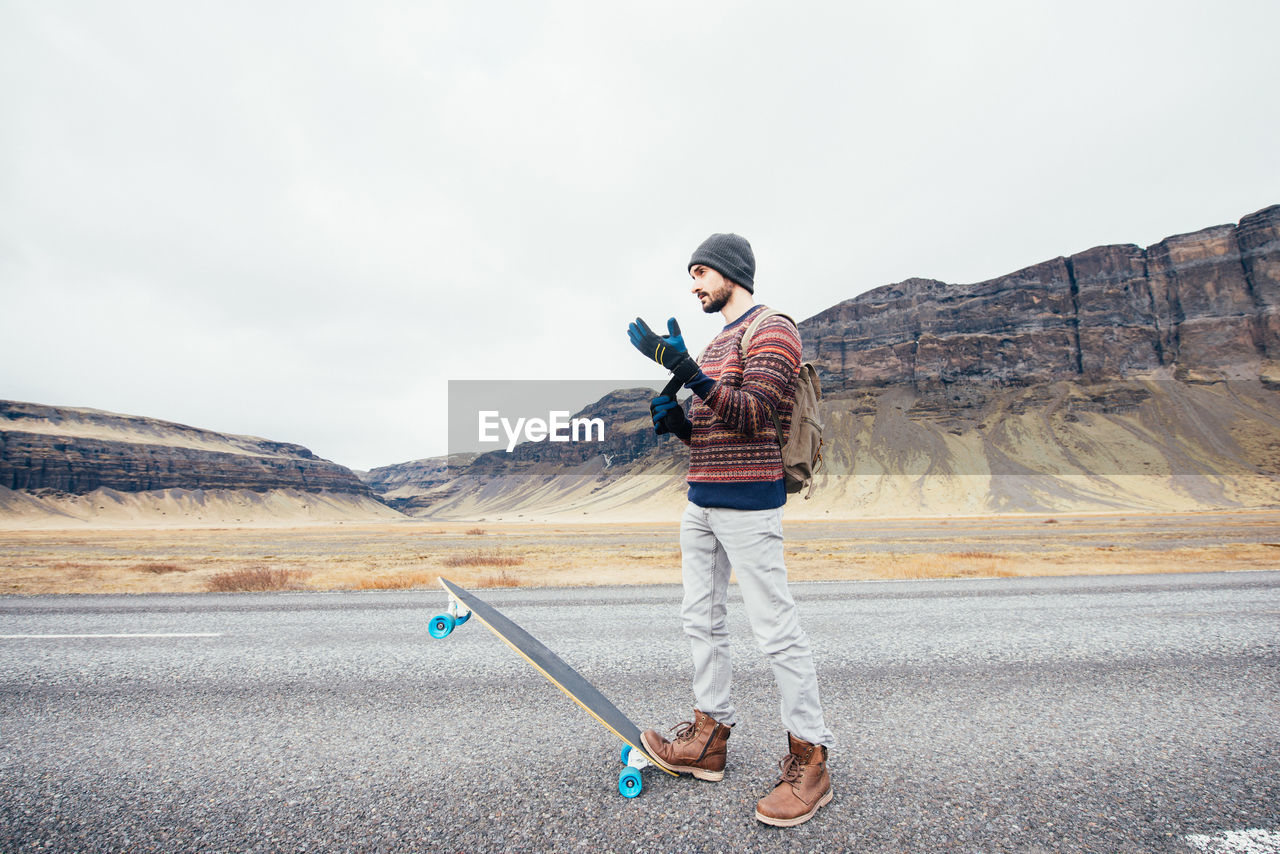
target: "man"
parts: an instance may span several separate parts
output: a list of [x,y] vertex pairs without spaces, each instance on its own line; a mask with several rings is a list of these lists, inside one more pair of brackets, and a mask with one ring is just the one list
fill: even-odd
[[749,241],[736,234],[713,234],[695,250],[688,265],[693,293],[706,313],[721,312],[726,324],[697,362],[688,354],[674,317],[668,323],[668,336],[658,336],[639,317],[628,332],[636,348],[668,369],[694,395],[689,417],[671,395],[655,397],[651,405],[656,433],[673,433],[690,447],[688,503],[680,525],[684,595],[681,616],[694,661],[695,720],[679,725],[670,741],[651,729],[642,734],[645,750],[667,769],[713,782],[723,779],[729,737],[737,715],[730,698],[731,666],[726,620],[729,573],[734,570],[757,643],[769,658],[781,695],[781,719],[788,731],[788,753],[782,762],[782,776],[772,792],[757,803],[756,818],[771,825],[792,826],[805,822],[833,797],[826,765],[827,747],[833,739],[824,722],[810,649],[787,586],[781,520],[786,493],[778,430],[770,411],[776,412],[784,434],[788,430],[802,347],[796,326],[785,316],[768,316],[754,332],[744,353],[740,352],[744,332],[762,306],[753,304],[755,260]]

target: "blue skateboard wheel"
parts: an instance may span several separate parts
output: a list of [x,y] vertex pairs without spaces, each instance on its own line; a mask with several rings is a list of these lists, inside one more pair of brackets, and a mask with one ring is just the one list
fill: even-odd
[[631,745],[625,743],[621,750],[621,761],[625,766],[629,761],[629,756],[632,749]]
[[621,794],[628,798],[633,798],[639,795],[643,785],[640,770],[630,767],[623,770],[620,775],[618,783],[618,787]]
[[440,614],[432,618],[429,625],[429,632],[432,637],[437,639],[441,639],[449,635],[455,626],[455,620],[451,615],[445,614]]
[[464,623],[469,619],[471,615],[470,611],[467,612],[456,617],[455,621],[456,625],[460,626]]

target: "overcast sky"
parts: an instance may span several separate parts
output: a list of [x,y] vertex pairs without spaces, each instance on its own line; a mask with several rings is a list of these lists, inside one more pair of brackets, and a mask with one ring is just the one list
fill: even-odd
[[656,326],[675,314],[695,348],[721,328],[689,295],[686,265],[692,249],[712,231],[738,231],[755,245],[757,299],[803,318],[871,288],[917,276],[972,283],[1103,243],[1152,243],[1280,203],[1280,104],[1277,96],[1280,2],[1251,2],[641,2],[77,2],[0,0],[0,398],[106,409],[303,444],[341,464],[362,469],[446,452],[447,380],[664,378],[630,347],[624,329],[639,314]]

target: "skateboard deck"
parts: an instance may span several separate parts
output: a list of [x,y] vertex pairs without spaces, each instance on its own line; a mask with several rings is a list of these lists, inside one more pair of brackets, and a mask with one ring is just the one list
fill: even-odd
[[437,615],[431,619],[430,632],[433,637],[441,638],[448,635],[453,628],[473,616],[528,662],[554,685],[625,743],[621,756],[627,767],[620,775],[618,786],[620,792],[627,797],[635,797],[642,789],[640,770],[645,767],[655,767],[672,776],[679,776],[654,762],[644,749],[639,728],[602,693],[555,653],[495,608],[468,591],[440,576],[439,581],[450,596],[450,613]]

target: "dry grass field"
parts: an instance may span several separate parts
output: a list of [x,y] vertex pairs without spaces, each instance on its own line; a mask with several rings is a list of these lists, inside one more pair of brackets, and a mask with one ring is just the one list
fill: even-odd
[[[400,523],[367,525],[344,523],[288,528],[122,529],[0,532],[0,594],[202,592],[431,588],[441,574],[466,587],[525,586],[578,586],[679,582],[678,524],[668,524]],[[1280,565],[1280,510],[1164,515],[1012,516],[785,523],[789,576],[793,580],[920,579],[1272,569]]]

